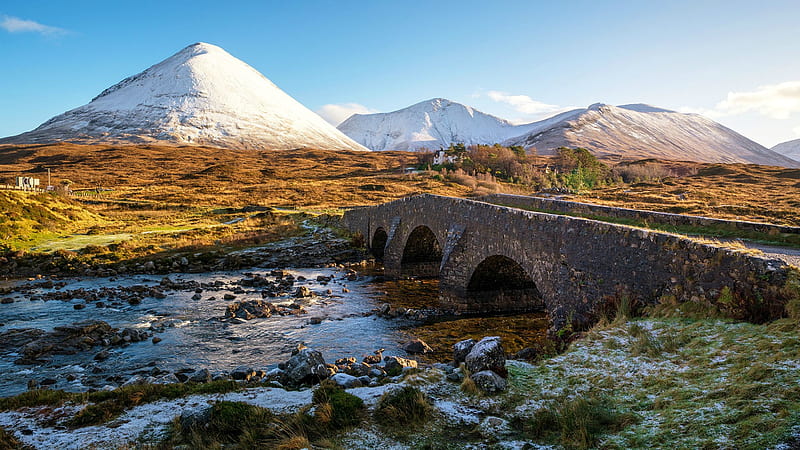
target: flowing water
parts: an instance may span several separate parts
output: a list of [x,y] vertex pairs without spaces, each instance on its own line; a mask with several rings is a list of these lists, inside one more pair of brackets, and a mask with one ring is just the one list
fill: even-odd
[[[30,300],[31,296],[53,292],[59,288],[38,288],[29,293],[14,293],[15,303],[0,305],[0,332],[21,328],[36,328],[51,332],[54,327],[87,320],[102,320],[116,328],[164,329],[154,334],[163,340],[156,344],[148,340],[121,347],[109,347],[110,356],[100,363],[92,358],[104,348],[98,347],[72,355],[55,355],[49,362],[35,365],[18,365],[13,362],[19,357],[18,348],[0,348],[0,396],[14,395],[26,390],[28,380],[55,379],[54,388],[79,391],[111,385],[116,386],[136,373],[147,374],[156,366],[163,372],[205,368],[213,371],[229,371],[242,365],[267,370],[288,359],[292,350],[301,343],[321,351],[328,363],[342,357],[354,356],[358,359],[384,347],[387,355],[406,356],[401,347],[414,333],[417,324],[403,319],[384,319],[370,313],[381,303],[418,307],[436,305],[438,284],[428,281],[383,281],[368,274],[348,282],[342,269],[326,268],[321,269],[287,269],[288,274],[306,278],[293,286],[308,286],[316,295],[309,299],[295,299],[290,295],[265,299],[274,303],[301,301],[308,314],[254,319],[241,324],[222,321],[226,307],[234,301],[261,299],[260,289],[240,286],[239,281],[253,273],[269,278],[269,272],[262,269],[196,274],[172,274],[169,279],[175,283],[194,281],[217,287],[203,292],[199,300],[192,299],[195,290],[164,290],[165,299],[145,298],[137,306],[119,302],[110,307],[97,308],[89,303],[85,309],[77,310],[72,306],[84,300]],[[161,276],[131,275],[108,278],[78,278],[61,280],[68,283],[59,290],[118,288],[140,285],[160,286]],[[469,324],[476,328],[473,333],[492,334],[491,320],[478,322],[462,319],[464,327],[453,321],[442,333],[431,332],[441,321],[426,323],[421,329],[426,338],[434,341],[437,355],[445,355],[458,334],[452,335],[454,329],[468,333]],[[515,325],[509,325],[509,319],[496,322],[505,332],[524,340],[542,332],[541,315],[514,318]],[[238,288],[243,289],[233,301],[222,297]],[[317,276],[334,277],[329,283],[317,281]],[[323,318],[322,322],[314,325],[308,323],[311,317]],[[530,337],[523,330],[534,330]]]

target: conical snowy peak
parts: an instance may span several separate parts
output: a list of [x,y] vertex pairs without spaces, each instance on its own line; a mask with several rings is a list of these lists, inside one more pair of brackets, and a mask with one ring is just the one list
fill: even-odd
[[202,144],[235,149],[283,149],[304,148],[365,150],[284,92],[256,70],[219,47],[204,43],[197,43],[185,48],[174,55],[138,74],[127,78],[102,92],[88,104],[52,118],[31,132],[1,140],[6,143],[32,143],[62,141],[83,142],[151,142]]
[[373,150],[413,150],[421,148],[436,149],[455,143],[474,144],[496,143],[526,132],[528,128],[520,128],[503,119],[478,111],[468,106],[442,98],[437,98],[421,102],[394,112],[362,115],[358,114],[352,116],[339,125],[339,130],[366,147]]

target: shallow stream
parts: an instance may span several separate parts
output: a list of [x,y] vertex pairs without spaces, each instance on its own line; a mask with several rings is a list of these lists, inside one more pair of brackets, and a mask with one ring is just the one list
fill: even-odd
[[[66,283],[64,287],[38,288],[26,293],[13,292],[14,303],[0,305],[0,332],[21,328],[36,328],[51,332],[54,327],[87,320],[102,320],[116,328],[164,329],[153,334],[162,340],[155,344],[150,339],[121,347],[108,347],[110,357],[98,362],[93,357],[105,348],[100,346],[72,355],[55,355],[49,362],[33,365],[15,364],[20,348],[0,348],[0,398],[25,392],[29,380],[55,379],[54,388],[77,391],[118,385],[135,374],[149,374],[156,366],[161,373],[206,368],[212,372],[229,371],[243,365],[256,369],[267,370],[288,359],[292,350],[301,343],[321,351],[328,362],[351,355],[359,359],[380,348],[386,349],[385,355],[407,356],[401,346],[414,335],[417,325],[440,356],[446,356],[453,341],[468,334],[506,334],[516,341],[529,342],[544,334],[546,324],[541,315],[526,315],[495,321],[499,329],[492,329],[491,318],[476,322],[464,319],[442,325],[442,320],[420,323],[398,318],[387,319],[371,314],[382,302],[405,307],[437,304],[437,286],[435,282],[395,281],[377,281],[370,272],[353,281],[346,280],[344,269],[324,268],[320,269],[286,269],[297,279],[293,287],[308,286],[315,295],[307,299],[296,299],[290,292],[282,297],[264,299],[276,304],[300,302],[308,314],[253,319],[240,324],[222,320],[226,307],[235,301],[262,299],[261,289],[241,286],[240,281],[255,274],[271,279],[270,270],[256,269],[196,274],[170,274],[170,281],[177,283],[192,281],[215,287],[204,290],[197,301],[194,289],[178,290],[163,289],[164,299],[145,297],[138,306],[119,301],[109,307],[96,307],[88,301],[84,309],[76,310],[73,305],[85,303],[82,299],[41,301],[30,298],[61,290],[119,288],[135,286],[160,286],[162,277],[157,275],[135,275],[106,278],[79,278],[59,280]],[[333,278],[330,282],[317,281],[318,276]],[[311,325],[310,318],[322,318],[321,323]],[[236,299],[224,299],[225,294],[235,295]]]

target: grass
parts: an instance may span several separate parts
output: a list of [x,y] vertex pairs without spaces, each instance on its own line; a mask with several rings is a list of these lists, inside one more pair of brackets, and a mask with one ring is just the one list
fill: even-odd
[[518,425],[530,437],[562,445],[566,448],[586,449],[596,447],[602,435],[619,431],[630,425],[637,423],[640,419],[635,414],[618,412],[613,405],[610,398],[593,392],[589,392],[580,396],[574,397],[564,396],[551,402],[547,406],[536,411],[534,415]]
[[797,355],[800,349],[796,320],[786,319],[760,325],[711,319],[650,318],[595,327],[563,354],[532,366],[510,365],[510,391],[506,396],[514,402],[504,408],[526,411],[517,421],[519,430],[549,442],[577,448],[595,447],[613,448],[668,447],[678,443],[689,448],[769,448],[790,440],[794,429],[800,422],[800,372],[797,365]]
[[14,435],[6,431],[4,428],[0,427],[0,450],[15,450],[27,448],[20,443],[15,437]]
[[140,384],[120,387],[112,391],[100,391],[88,393],[70,393],[59,390],[32,390],[13,397],[0,398],[0,411],[7,411],[26,407],[49,406],[59,406],[68,402],[88,404],[67,422],[70,426],[79,427],[103,423],[115,418],[126,410],[135,406],[160,400],[179,398],[197,394],[207,394],[231,392],[241,389],[241,385],[234,381],[224,380],[198,384],[194,383],[177,384]]
[[726,219],[776,223],[800,226],[800,202],[795,194],[800,186],[800,171],[794,169],[746,164],[709,164],[652,160],[650,163],[669,168],[675,175],[656,182],[630,183],[602,187],[578,196],[576,200],[606,205],[721,218]]
[[361,399],[348,393],[331,382],[324,382],[312,393],[313,412],[307,407],[293,414],[275,414],[264,408],[240,402],[222,401],[214,403],[207,414],[201,414],[196,420],[186,420],[176,419],[171,426],[170,435],[160,446],[164,448],[173,448],[186,445],[190,448],[228,448],[255,449],[264,448],[291,449],[312,448],[312,443],[316,446],[324,446],[330,437],[359,424],[363,418],[364,405]]
[[332,429],[341,429],[355,426],[359,424],[363,418],[364,403],[362,399],[346,392],[343,388],[330,381],[324,381],[320,385],[314,392],[312,398],[313,403],[317,405],[315,413],[315,417],[318,423]]
[[426,395],[414,386],[404,386],[399,388],[391,389],[382,395],[378,402],[374,415],[375,420],[382,428],[397,431],[405,431],[426,423],[431,417],[433,408]]

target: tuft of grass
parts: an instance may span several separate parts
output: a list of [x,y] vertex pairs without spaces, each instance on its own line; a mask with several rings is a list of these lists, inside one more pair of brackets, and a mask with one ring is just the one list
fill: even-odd
[[429,400],[422,391],[415,387],[411,386],[404,386],[398,389],[392,389],[383,394],[378,403],[374,415],[375,421],[384,428],[393,428],[398,430],[412,428],[424,424],[431,417],[433,408]]
[[11,450],[24,449],[28,447],[22,445],[18,439],[11,433],[7,432],[3,427],[0,427],[0,450]]
[[347,392],[330,380],[325,380],[314,392],[312,398],[313,403],[316,405],[315,416],[317,422],[325,428],[338,430],[358,425],[361,421],[363,417],[364,404],[362,399]]
[[582,396],[571,398],[561,398],[539,410],[529,419],[522,424],[523,431],[535,438],[542,438],[562,445],[567,448],[588,449],[596,446],[601,435],[618,431],[640,421],[639,417],[631,413],[621,413],[613,409],[611,399],[591,392]]
[[258,448],[285,438],[282,432],[280,419],[267,409],[241,402],[220,401],[213,404],[207,414],[203,414],[195,421],[182,422],[180,418],[176,418],[171,427],[169,438],[161,446],[165,448],[172,448],[180,446],[187,446],[191,448],[221,448],[231,446],[237,448]]

